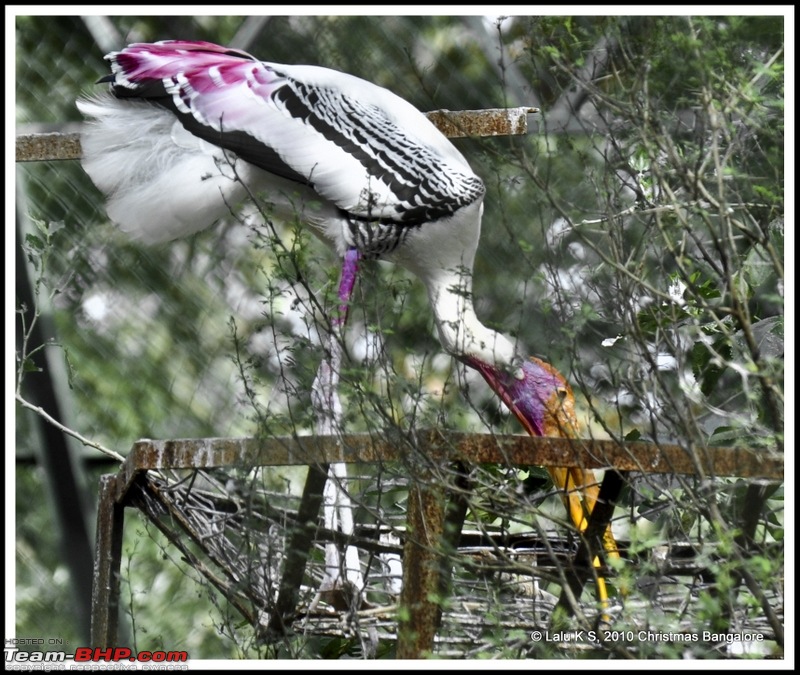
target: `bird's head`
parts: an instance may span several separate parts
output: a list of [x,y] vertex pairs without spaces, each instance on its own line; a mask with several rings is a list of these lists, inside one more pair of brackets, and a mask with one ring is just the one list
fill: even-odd
[[511,372],[485,363],[474,358],[466,357],[463,362],[479,372],[517,418],[531,436],[546,436],[575,437],[577,426],[574,396],[571,388],[562,375],[551,365],[533,356]]

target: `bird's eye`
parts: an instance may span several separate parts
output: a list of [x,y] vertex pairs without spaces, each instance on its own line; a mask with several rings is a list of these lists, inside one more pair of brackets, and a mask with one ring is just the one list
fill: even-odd
[[565,400],[568,396],[568,391],[564,388],[560,388],[557,390],[557,394],[560,400]]

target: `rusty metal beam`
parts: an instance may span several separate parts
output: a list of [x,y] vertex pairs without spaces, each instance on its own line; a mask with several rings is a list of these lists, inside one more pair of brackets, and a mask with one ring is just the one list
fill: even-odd
[[120,646],[118,639],[121,555],[124,515],[124,506],[115,500],[117,475],[103,475],[100,480],[99,499],[97,515],[96,542],[92,597],[90,646],[104,649]]
[[426,657],[432,652],[436,633],[439,623],[441,605],[440,588],[440,576],[445,514],[444,488],[438,483],[421,480],[412,483],[409,487],[406,540],[403,557],[403,576],[398,627],[396,659],[417,659]]
[[517,108],[485,109],[481,110],[459,111],[439,110],[425,113],[429,120],[446,136],[451,138],[468,137],[480,137],[526,135],[528,130],[527,115],[540,112],[537,108],[529,107],[519,107]]
[[79,159],[82,155],[79,133],[68,133],[54,132],[52,133],[22,134],[16,136],[16,162],[67,160]]
[[[522,135],[528,132],[527,115],[537,113],[539,109],[528,107],[459,111],[439,110],[425,113],[434,125],[447,137],[484,137]],[[53,133],[19,134],[16,138],[16,162],[67,160],[81,159],[82,155],[79,133],[51,132]]]
[[[585,469],[614,468],[621,471],[717,476],[734,476],[782,481],[784,473],[783,454],[743,448],[708,447],[694,453],[678,445],[655,444],[508,435],[474,434],[429,430],[418,432],[415,450],[433,461],[463,461],[473,463],[499,463],[524,466],[579,467]],[[209,468],[239,466],[318,465],[336,462],[351,463],[372,463],[402,461],[408,457],[410,450],[407,443],[388,432],[384,435],[356,434],[340,436],[279,437],[263,439],[248,438],[230,439],[226,438],[186,439],[163,441],[144,440],[135,443],[120,471],[117,499],[122,499],[139,472],[151,469]]]

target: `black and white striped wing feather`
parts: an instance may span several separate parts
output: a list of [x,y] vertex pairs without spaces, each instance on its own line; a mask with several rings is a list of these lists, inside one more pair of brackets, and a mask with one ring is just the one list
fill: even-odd
[[[195,229],[202,214],[183,214],[180,209],[206,210],[215,190],[227,200],[241,197],[240,187],[230,184],[242,177],[252,179],[257,185],[270,187],[270,178],[276,178],[281,190],[287,185],[301,186],[334,207],[348,222],[377,223],[398,226],[417,226],[449,216],[482,197],[484,186],[455,147],[412,105],[387,90],[356,77],[320,67],[279,65],[258,61],[246,54],[207,43],[166,42],[153,44],[135,44],[110,55],[113,98],[78,103],[82,110],[100,123],[85,135],[85,166],[98,185],[124,204],[114,209],[118,220],[128,217],[139,208],[152,212],[147,203],[159,189],[178,199],[181,208],[168,210]],[[231,153],[248,164],[248,171],[226,171],[222,164],[231,162]],[[157,133],[169,140],[142,139],[140,133]],[[175,192],[191,187],[192,197],[180,198]],[[135,159],[137,164],[152,162],[153,166],[135,168],[130,161]],[[149,227],[140,222],[127,227],[134,230]],[[165,238],[162,231],[146,238]],[[177,227],[177,235],[186,233],[186,228]]]

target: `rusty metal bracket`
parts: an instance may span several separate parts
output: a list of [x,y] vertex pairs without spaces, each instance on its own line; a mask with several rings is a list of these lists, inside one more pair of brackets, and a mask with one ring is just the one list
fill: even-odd
[[437,597],[440,586],[440,576],[445,514],[444,488],[431,480],[416,480],[409,488],[407,523],[407,536],[403,557],[403,581],[400,605],[396,659],[412,659],[423,658],[431,652],[439,622],[442,597]]
[[117,639],[118,633],[121,555],[124,518],[124,506],[116,500],[117,475],[103,475],[100,481],[96,536],[95,562],[92,595],[91,638],[92,645],[103,648],[118,647]]

